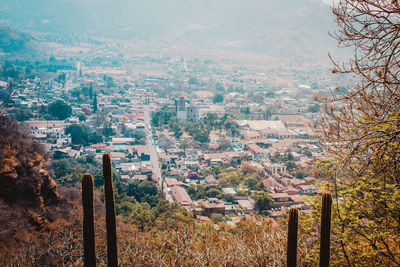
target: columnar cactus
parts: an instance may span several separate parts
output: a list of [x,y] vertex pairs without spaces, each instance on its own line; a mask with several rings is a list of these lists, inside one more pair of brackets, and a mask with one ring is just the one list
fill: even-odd
[[289,212],[288,231],[287,252],[287,266],[290,267],[296,267],[297,257],[297,250],[298,228],[298,214],[299,212],[297,208],[291,208]]
[[94,182],[92,174],[84,174],[82,178],[82,197],[83,213],[84,211],[83,218],[83,226],[84,260],[84,267],[91,267],[96,266],[95,246],[94,225],[94,211],[93,207],[94,199]]
[[112,170],[111,159],[109,154],[103,154],[103,167],[104,189],[105,196],[106,214],[107,241],[108,266],[118,266],[117,253],[116,223],[114,196],[112,178]]
[[322,199],[321,225],[320,242],[320,262],[319,266],[324,267],[329,266],[330,254],[330,240],[331,220],[331,216],[332,198],[331,194],[327,193],[324,193]]

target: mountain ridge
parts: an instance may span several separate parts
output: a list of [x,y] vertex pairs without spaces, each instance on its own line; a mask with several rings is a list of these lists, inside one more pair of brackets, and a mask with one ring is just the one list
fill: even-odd
[[13,9],[10,0],[0,4],[0,14],[4,22],[21,30],[72,34],[111,38],[134,41],[139,40],[145,40],[151,42],[164,42],[197,48],[226,49],[234,51],[263,53],[281,57],[286,57],[313,60],[323,57],[327,60],[327,52],[335,49],[336,45],[335,41],[329,36],[328,31],[332,31],[335,25],[329,6],[318,0],[293,1],[256,0],[249,2],[237,0],[204,1],[188,0],[173,0],[169,1],[151,0],[146,2],[121,0],[111,2],[104,0],[95,1],[87,0],[83,1],[43,0],[33,3],[27,0],[19,0]]

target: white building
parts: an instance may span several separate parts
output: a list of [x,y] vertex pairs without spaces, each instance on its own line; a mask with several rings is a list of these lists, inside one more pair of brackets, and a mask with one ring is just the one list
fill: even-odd
[[187,100],[182,96],[179,97],[179,98],[175,100],[175,108],[177,117],[180,121],[184,122],[188,121],[193,122],[197,122],[199,119],[199,109],[197,106],[191,105],[189,100]]

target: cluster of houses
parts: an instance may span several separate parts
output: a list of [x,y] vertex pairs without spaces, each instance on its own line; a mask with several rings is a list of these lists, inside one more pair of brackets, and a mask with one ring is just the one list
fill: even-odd
[[[99,116],[88,103],[71,103],[73,115],[65,120],[44,120],[30,119],[23,123],[34,137],[48,147],[49,151],[60,156],[74,158],[84,155],[92,155],[100,159],[104,152],[110,153],[115,168],[124,180],[151,180],[159,184],[159,179],[154,173],[149,142],[165,140],[169,145],[164,148],[155,142],[157,149],[157,160],[164,170],[162,186],[166,188],[167,198],[176,201],[184,207],[194,211],[203,218],[209,218],[216,213],[224,214],[249,213],[256,211],[254,200],[237,192],[244,189],[241,185],[235,188],[222,188],[223,195],[227,198],[208,198],[195,201],[191,199],[187,191],[189,187],[198,184],[213,188],[219,187],[218,178],[213,175],[202,177],[190,177],[189,174],[194,170],[220,166],[226,168],[237,168],[244,160],[266,172],[262,182],[264,187],[271,195],[273,199],[271,215],[286,207],[296,206],[304,209],[308,207],[303,196],[316,194],[317,190],[312,177],[295,177],[299,171],[310,169],[315,159],[323,157],[324,153],[318,142],[319,130],[315,126],[310,114],[306,116],[302,115],[310,104],[305,102],[300,107],[297,102],[291,100],[296,94],[287,96],[277,94],[277,99],[268,98],[262,103],[256,103],[246,100],[246,94],[230,93],[226,95],[226,102],[214,103],[209,94],[198,94],[191,99],[181,96],[177,98],[160,97],[147,87],[155,81],[146,79],[139,84],[131,81],[125,81],[123,92],[117,88],[111,88],[111,93],[97,92],[97,109],[104,115]],[[147,136],[144,107],[149,106],[151,111],[166,105],[174,106],[177,118],[183,122],[197,122],[207,113],[214,113],[220,116],[229,111],[249,108],[250,113],[265,115],[264,103],[275,107],[275,114],[266,119],[238,119],[238,133],[233,136],[223,133],[233,146],[230,151],[220,150],[221,133],[211,131],[209,144],[202,149],[182,148],[172,134],[153,129],[152,136]],[[49,103],[84,83],[89,84],[93,83],[104,87],[105,81],[99,75],[94,78],[67,78],[68,82],[62,85],[54,80],[44,81],[37,79],[20,84],[20,90],[14,90],[11,98],[20,106],[32,107]],[[71,135],[66,133],[64,129],[73,124],[80,124],[96,131],[100,119],[107,121],[112,129],[112,135],[95,144],[79,145],[72,144]],[[286,155],[290,150],[291,160],[295,165],[295,169],[288,170],[288,165],[275,155]],[[81,121],[77,116],[82,111],[87,117],[86,121]],[[190,136],[185,133],[182,137],[190,140]],[[235,100],[245,102],[235,105]],[[156,79],[157,84],[165,80]]]
[[[250,190],[246,186],[240,185],[235,188],[222,188],[223,195],[228,197],[223,199],[213,198],[207,198],[195,201],[189,195],[187,190],[190,186],[201,185],[211,188],[219,187],[218,178],[213,175],[202,177],[193,177],[189,175],[192,170],[203,169],[219,166],[226,168],[238,168],[243,160],[247,161],[255,167],[264,171],[265,175],[262,181],[264,187],[270,194],[273,200],[272,209],[268,212],[272,216],[278,216],[281,210],[294,206],[303,209],[310,208],[304,196],[317,195],[317,188],[313,177],[296,177],[296,172],[303,171],[309,174],[315,159],[323,157],[324,153],[318,142],[318,133],[313,129],[311,120],[299,115],[281,115],[278,120],[239,121],[239,133],[234,137],[230,137],[234,148],[230,151],[218,151],[218,145],[219,139],[211,134],[211,140],[209,145],[203,149],[183,149],[176,146],[172,146],[158,152],[159,162],[169,171],[165,172],[165,185],[173,199],[188,209],[193,210],[203,219],[217,213],[224,214],[251,213],[256,211],[255,204],[251,197],[236,193],[240,190]],[[276,154],[284,155],[288,153],[291,155],[291,160],[296,166],[294,170],[289,171],[285,163],[281,161],[271,161]],[[172,135],[163,131],[161,135],[172,143],[176,143]]]

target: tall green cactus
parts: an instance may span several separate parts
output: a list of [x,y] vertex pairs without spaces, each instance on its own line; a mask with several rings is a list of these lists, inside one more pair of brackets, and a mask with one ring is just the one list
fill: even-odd
[[330,254],[330,240],[331,220],[331,216],[332,198],[331,194],[327,193],[324,193],[322,199],[321,223],[320,244],[320,262],[319,266],[321,267],[325,267],[329,266]]
[[116,225],[116,219],[115,208],[113,187],[112,178],[112,172],[111,157],[107,153],[103,155],[103,167],[104,189],[105,196],[106,214],[107,241],[108,266],[114,267],[118,266],[117,253],[117,248]]
[[287,266],[290,267],[296,267],[297,259],[297,250],[298,228],[298,214],[299,212],[297,208],[291,208],[289,212],[288,231],[287,252]]
[[84,260],[84,267],[91,267],[96,266],[95,246],[94,225],[94,211],[93,207],[94,199],[94,182],[92,174],[84,174],[82,178],[82,197],[83,213],[84,211],[83,218],[83,226]]

